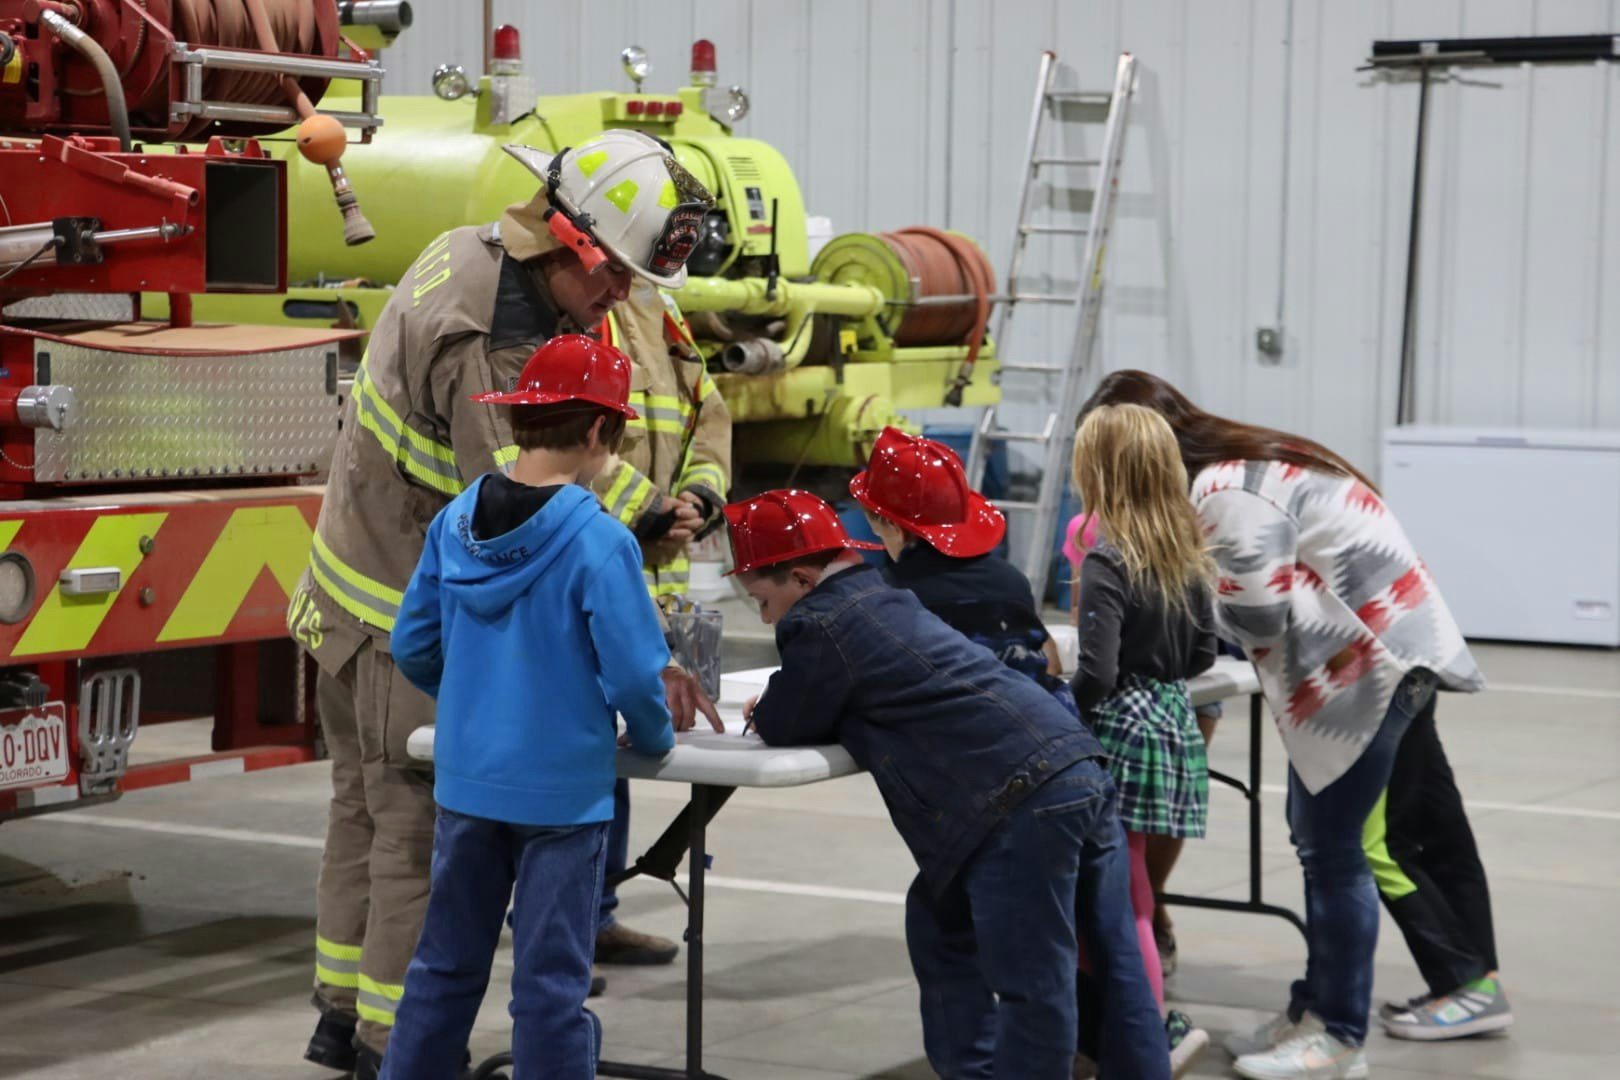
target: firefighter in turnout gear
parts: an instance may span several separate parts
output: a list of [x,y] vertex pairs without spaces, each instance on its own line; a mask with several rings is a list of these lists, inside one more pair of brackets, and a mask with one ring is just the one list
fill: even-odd
[[632,356],[634,375],[631,399],[641,418],[630,423],[625,448],[592,484],[606,508],[637,535],[646,555],[644,574],[653,599],[662,605],[687,591],[690,572],[687,550],[689,542],[720,526],[731,465],[731,423],[729,413],[705,367],[676,301],[638,282],[629,300],[608,315],[601,332],[602,339]]
[[[434,719],[434,704],[396,671],[389,654],[389,633],[435,514],[478,475],[511,466],[517,454],[504,412],[470,404],[469,395],[510,389],[533,349],[552,336],[596,327],[638,279],[678,288],[709,197],[660,142],[635,132],[610,131],[555,156],[517,145],[505,149],[544,183],[534,199],[508,208],[497,223],[453,229],[433,241],[409,269],[379,318],[348,400],[307,569],[289,605],[288,629],[318,664],[317,697],[324,737],[332,762],[333,794],[318,888],[315,1003],[322,1013],[305,1057],[367,1080],[380,1066],[426,906],[435,812],[431,774],[407,756],[407,736]],[[718,720],[693,678],[675,669],[664,677],[677,730],[691,725],[696,707]]]
[[[629,355],[633,363],[630,402],[639,417],[628,423],[623,450],[609,461],[591,486],[606,509],[633,531],[644,553],[643,575],[653,601],[666,611],[687,590],[689,579],[688,543],[719,526],[730,475],[731,420],[675,301],[642,282],[636,282],[628,300],[609,313],[599,332],[603,340]],[[655,964],[673,961],[678,947],[629,930],[613,919],[618,897],[611,885],[604,889],[596,956],[600,963]],[[621,778],[615,788],[615,814],[608,836],[607,877],[625,870],[628,859],[629,785]]]

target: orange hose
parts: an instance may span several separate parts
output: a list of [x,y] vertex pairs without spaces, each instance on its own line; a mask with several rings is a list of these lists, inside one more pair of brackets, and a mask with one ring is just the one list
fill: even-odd
[[[212,46],[312,55],[336,55],[337,40],[326,41],[315,6],[323,0],[173,0],[172,24],[176,37],[195,46]],[[212,99],[274,104],[290,99],[303,117],[315,112],[308,95],[324,88],[324,81],[308,80],[308,87],[291,77],[220,70],[205,73],[204,93]],[[212,121],[198,120],[183,137],[195,137],[210,128]]]
[[[265,10],[263,0],[243,0],[260,49],[267,53],[276,54],[282,51]],[[283,92],[303,119],[315,114],[315,108],[293,78],[283,75],[279,80]],[[313,29],[312,14],[307,28],[303,25],[305,20],[300,20],[299,30]]]
[[919,299],[931,296],[972,295],[972,301],[961,304],[913,308],[906,313],[894,335],[897,345],[936,344],[958,338],[969,349],[946,400],[948,404],[960,404],[963,389],[970,383],[988,321],[996,278],[985,254],[967,239],[932,227],[916,226],[880,235],[918,282]]

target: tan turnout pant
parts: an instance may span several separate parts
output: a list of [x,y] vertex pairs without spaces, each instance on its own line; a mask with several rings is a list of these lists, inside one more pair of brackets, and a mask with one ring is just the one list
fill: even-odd
[[390,656],[369,642],[361,646],[337,677],[321,671],[317,684],[318,710],[332,765],[333,794],[318,887],[315,989],[325,1007],[358,1014],[357,1039],[378,1053],[384,1052],[426,910],[435,815],[432,778],[426,769],[411,766],[404,747],[411,730],[434,719],[434,702],[414,688],[395,668]]

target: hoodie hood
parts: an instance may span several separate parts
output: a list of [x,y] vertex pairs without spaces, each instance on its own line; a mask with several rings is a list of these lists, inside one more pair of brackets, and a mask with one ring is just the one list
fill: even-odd
[[485,476],[478,479],[444,509],[449,536],[442,548],[441,588],[454,593],[466,608],[487,619],[507,611],[560,556],[576,536],[602,509],[596,497],[584,488],[570,483],[550,498],[540,510],[515,529],[494,538],[478,538],[474,532],[474,515]]

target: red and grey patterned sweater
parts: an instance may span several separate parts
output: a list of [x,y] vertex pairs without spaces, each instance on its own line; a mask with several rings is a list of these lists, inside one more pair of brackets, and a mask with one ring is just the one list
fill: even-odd
[[1234,461],[1208,466],[1194,478],[1191,495],[1205,529],[1219,573],[1216,615],[1224,635],[1242,645],[1253,659],[1292,765],[1309,791],[1317,793],[1349,769],[1374,737],[1402,676],[1418,666],[1433,671],[1445,689],[1472,693],[1485,683],[1450,612],[1405,533],[1377,494],[1355,479],[1278,462]]

